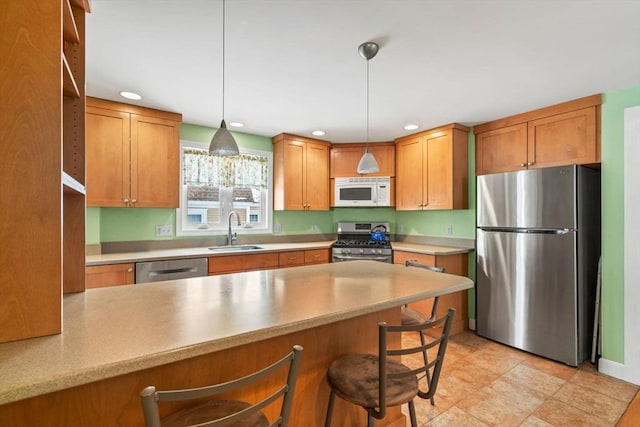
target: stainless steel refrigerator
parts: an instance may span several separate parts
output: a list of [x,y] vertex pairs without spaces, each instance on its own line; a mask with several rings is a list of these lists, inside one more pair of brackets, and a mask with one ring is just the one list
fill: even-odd
[[479,335],[535,354],[576,366],[588,356],[591,347],[598,259],[600,254],[600,172],[586,167],[573,165],[478,176],[477,181],[477,223],[476,328]]

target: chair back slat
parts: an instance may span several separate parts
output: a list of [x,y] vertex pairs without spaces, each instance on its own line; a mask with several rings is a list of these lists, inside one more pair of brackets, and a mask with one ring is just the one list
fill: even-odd
[[[418,394],[421,398],[430,399],[436,392],[453,319],[455,309],[449,308],[446,315],[439,319],[418,325],[406,326],[388,325],[384,322],[379,322],[379,379],[379,398],[380,406],[374,417],[384,417],[386,410],[386,392],[388,379],[408,377],[427,372],[432,372],[428,384],[428,390],[424,392],[420,390]],[[388,335],[412,331],[424,331],[445,323],[441,334],[423,345],[407,348],[388,348]],[[387,357],[402,356],[417,353],[424,353],[426,350],[438,346],[438,355],[430,362],[425,357],[423,364],[416,368],[396,373],[390,373],[386,371]]]
[[210,426],[223,427],[237,422],[263,409],[283,396],[279,417],[270,425],[286,427],[288,422],[303,349],[300,345],[295,345],[292,351],[277,361],[257,371],[237,379],[214,385],[188,389],[159,391],[153,386],[146,387],[141,393],[142,404],[146,427],[161,427],[161,420],[158,406],[159,402],[194,400],[214,397],[250,385],[261,379],[271,375],[287,366],[289,367],[286,383],[256,403],[251,404],[245,408],[227,416],[197,425],[201,426]]

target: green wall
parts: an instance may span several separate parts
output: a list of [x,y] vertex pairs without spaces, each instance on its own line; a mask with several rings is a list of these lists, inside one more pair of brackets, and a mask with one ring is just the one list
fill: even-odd
[[640,105],[640,86],[604,94],[601,114],[602,168],[602,301],[601,305],[602,327],[602,358],[624,364],[624,222],[624,193],[624,108]]

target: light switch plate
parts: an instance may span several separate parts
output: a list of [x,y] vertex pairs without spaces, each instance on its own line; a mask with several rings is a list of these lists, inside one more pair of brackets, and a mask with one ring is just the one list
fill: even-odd
[[172,226],[170,225],[156,225],[156,229],[155,234],[156,237],[171,237],[173,234]]

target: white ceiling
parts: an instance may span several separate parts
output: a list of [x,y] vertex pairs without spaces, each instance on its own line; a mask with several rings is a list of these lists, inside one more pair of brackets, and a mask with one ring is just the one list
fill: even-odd
[[[416,131],[403,130],[404,124],[415,123],[423,130],[454,122],[470,126],[514,114],[586,96],[640,85],[640,0],[231,0],[226,1],[225,120],[244,122],[243,132],[271,137],[283,131],[305,136],[319,128],[327,133],[321,138],[334,142],[366,141],[366,62],[356,50],[363,41],[375,41],[382,45],[377,56],[370,61],[370,141],[387,141]],[[87,16],[87,95],[183,113],[183,122],[218,127],[222,118],[222,0],[92,0],[92,13]],[[140,101],[126,101],[117,94],[122,90],[138,91],[144,98]]]

